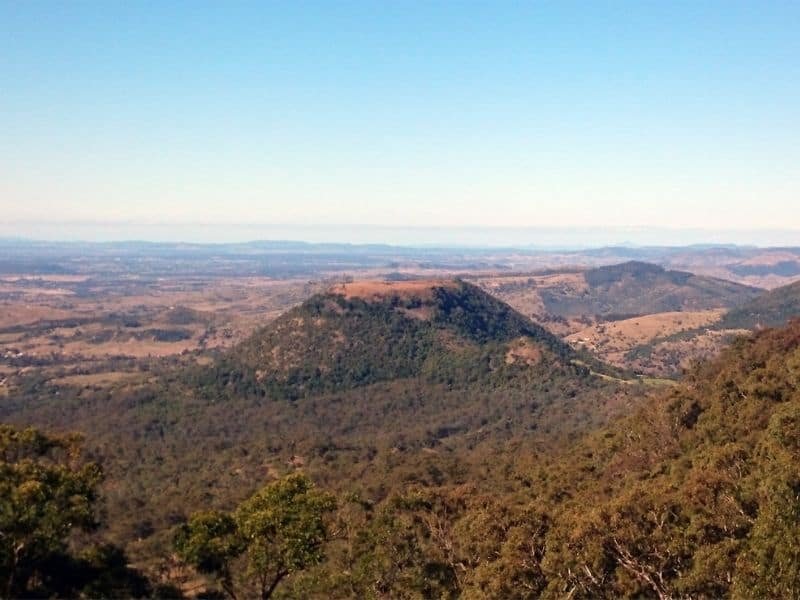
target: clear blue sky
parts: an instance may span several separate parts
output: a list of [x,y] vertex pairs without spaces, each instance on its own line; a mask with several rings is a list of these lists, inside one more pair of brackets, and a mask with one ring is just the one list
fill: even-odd
[[109,222],[321,225],[578,227],[601,226],[800,230],[800,2],[381,2],[59,2],[0,0],[0,201],[5,222],[0,234],[23,232],[32,223]]

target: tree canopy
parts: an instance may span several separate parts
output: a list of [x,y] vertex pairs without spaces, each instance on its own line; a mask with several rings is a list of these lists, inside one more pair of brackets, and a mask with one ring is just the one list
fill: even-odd
[[267,485],[241,504],[231,514],[219,511],[197,513],[176,532],[175,547],[181,557],[200,571],[215,576],[226,593],[232,598],[257,596],[263,599],[270,598],[280,583],[292,574],[319,563],[325,558],[324,545],[329,535],[325,516],[335,509],[336,503],[332,494],[317,490],[308,478],[300,474],[292,474]]

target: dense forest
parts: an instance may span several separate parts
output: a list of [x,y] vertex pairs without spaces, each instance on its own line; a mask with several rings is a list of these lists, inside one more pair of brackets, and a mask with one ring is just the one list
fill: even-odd
[[738,340],[720,357],[689,372],[677,387],[652,389],[577,353],[509,308],[469,285],[456,282],[411,295],[391,294],[366,300],[333,293],[313,298],[207,366],[156,368],[149,384],[67,392],[32,378],[1,410],[7,425],[0,432],[0,593],[7,597],[31,596],[436,598],[799,597],[800,585],[800,321]]

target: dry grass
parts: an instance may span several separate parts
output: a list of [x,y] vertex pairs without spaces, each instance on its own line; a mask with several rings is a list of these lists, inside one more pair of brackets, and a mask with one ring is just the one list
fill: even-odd
[[161,342],[149,340],[130,340],[122,342],[111,342],[96,344],[77,342],[65,344],[62,349],[62,353],[69,355],[77,355],[94,358],[101,358],[113,356],[120,356],[137,358],[169,356],[191,350],[198,346],[190,339],[185,341],[175,342]]
[[28,300],[16,302],[5,302],[0,305],[0,328],[10,327],[29,324],[44,320],[48,320],[65,319],[75,315],[70,311],[60,309],[43,304],[30,304]]
[[113,371],[100,373],[88,374],[77,374],[51,379],[50,383],[63,386],[83,387],[98,386],[103,387],[115,384],[121,381],[129,381],[143,378],[142,373],[136,373]]
[[589,290],[583,273],[569,271],[560,273],[481,277],[475,279],[475,283],[490,294],[507,303],[520,313],[538,322],[553,333],[561,337],[568,335],[586,327],[586,320],[566,319],[551,320],[547,318],[548,311],[541,294],[543,290],[554,290],[574,296],[579,296]]
[[[684,369],[689,368],[694,361],[714,358],[727,345],[731,336],[738,335],[751,335],[749,330],[729,330],[717,331],[709,330],[688,340],[671,341],[659,343],[654,348],[650,360],[653,365],[658,365],[671,356],[681,356],[680,367]],[[657,372],[657,369],[649,369],[653,372]]]
[[435,288],[447,287],[451,288],[456,286],[455,281],[441,280],[418,280],[416,281],[400,281],[396,282],[382,281],[360,281],[335,285],[329,290],[335,294],[341,295],[348,299],[359,298],[368,300],[375,299],[382,299],[387,297],[416,298],[423,300],[433,300],[433,292]]
[[73,291],[66,288],[34,287],[28,286],[18,286],[11,282],[0,284],[0,294],[14,294],[28,296],[68,296],[75,295]]
[[530,366],[536,365],[542,360],[543,354],[541,348],[529,339],[521,338],[511,343],[505,357],[505,363],[510,364],[523,363]]
[[[115,356],[139,358],[174,354],[206,348],[229,347],[311,295],[324,289],[325,285],[304,280],[274,280],[266,277],[218,278],[173,278],[125,288],[130,282],[98,282],[91,295],[77,297],[68,288],[69,296],[60,295],[60,288],[85,281],[83,276],[64,276],[41,278],[34,276],[10,276],[1,278],[0,293],[6,293],[0,307],[0,328],[25,326],[25,332],[0,332],[0,356],[10,349],[35,357],[58,355],[65,364],[86,358],[99,359]],[[168,329],[189,329],[192,338],[176,342],[161,342],[150,339],[135,340],[132,335],[151,328]],[[204,313],[199,321],[177,325],[169,322],[170,308],[181,306]],[[140,323],[139,327],[120,327],[114,319],[107,321],[111,315],[129,315]],[[78,319],[84,322],[78,327],[48,328],[47,321]],[[57,295],[52,295],[53,289],[40,294],[39,280],[55,283]],[[98,342],[89,339],[103,334],[110,340]]]
[[706,327],[718,321],[725,311],[719,309],[703,311],[658,313],[620,321],[597,324],[564,338],[573,345],[587,348],[608,363],[623,368],[631,368],[648,374],[661,375],[673,372],[676,357],[681,368],[688,366],[694,360],[715,355],[723,347],[727,333],[709,331],[693,336],[689,339],[657,343],[648,359],[631,362],[627,355],[634,348],[652,343],[658,339],[682,332]]
[[726,311],[718,309],[704,311],[658,313],[619,321],[599,323],[566,337],[569,342],[586,346],[590,349],[602,352],[625,352],[636,346],[648,343],[656,338],[668,336],[679,332],[707,326],[719,320]]
[[785,261],[792,262],[799,259],[798,255],[794,253],[785,251],[769,251],[740,262],[739,265],[758,266],[772,266]]

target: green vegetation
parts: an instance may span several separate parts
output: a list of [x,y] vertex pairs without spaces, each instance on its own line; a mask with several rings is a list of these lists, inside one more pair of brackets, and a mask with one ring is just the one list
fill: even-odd
[[212,574],[231,598],[250,597],[270,598],[283,580],[294,573],[318,564],[324,559],[323,546],[329,535],[323,518],[336,507],[333,495],[315,490],[309,479],[301,475],[290,475],[268,485],[240,505],[233,514],[217,511],[196,513],[177,531],[175,546],[180,556],[202,573]]
[[503,345],[517,338],[526,338],[536,344],[554,360],[565,362],[576,354],[570,347],[548,332],[474,286],[460,282],[432,288],[430,297],[390,295],[369,301],[332,294],[315,296],[254,335],[223,359],[215,369],[198,369],[196,375],[199,386],[214,386],[214,394],[220,393],[219,388],[230,388],[238,395],[295,399],[305,396],[350,389],[383,381],[422,376],[438,382],[480,378],[495,368],[488,363],[503,361]]
[[[765,332],[753,340],[741,340],[719,360],[693,373],[687,382],[646,403],[632,415],[592,434],[558,455],[519,465],[508,476],[517,483],[503,492],[483,493],[470,484],[406,489],[369,514],[359,536],[361,560],[331,551],[331,561],[342,560],[368,568],[377,560],[384,565],[365,579],[358,575],[337,589],[335,577],[316,584],[333,597],[376,596],[468,597],[618,598],[623,597],[791,598],[800,596],[800,439],[800,322],[786,330]],[[403,550],[390,561],[380,551],[383,542]],[[326,569],[327,577],[345,567],[335,562]],[[362,581],[381,582],[366,587]]]
[[99,465],[81,459],[80,437],[74,436],[47,436],[34,429],[17,429],[4,425],[0,429],[0,596],[5,598],[34,597],[63,597],[76,595],[141,597],[151,591],[142,576],[129,568],[123,551],[108,545],[85,546],[76,552],[75,533],[92,531],[96,526],[97,487],[101,479]]
[[625,263],[591,269],[583,273],[587,288],[577,292],[569,288],[561,289],[556,287],[539,291],[548,313],[557,316],[573,316],[597,315],[606,318],[628,318],[638,315],[675,311],[681,311],[736,307],[758,297],[762,293],[759,289],[716,278],[696,275],[687,272],[667,270],[657,265],[638,261],[631,261]]
[[779,327],[785,325],[789,319],[800,315],[800,282],[778,288],[765,293],[752,301],[727,313],[716,326],[721,329],[753,329],[767,327]]
[[[628,410],[639,399],[636,388],[591,375],[596,360],[578,366],[560,357],[577,355],[550,334],[471,286],[452,284],[439,296],[370,302],[330,295],[316,296],[206,367],[151,366],[150,382],[126,381],[100,388],[55,386],[32,373],[0,407],[2,418],[16,423],[91,432],[90,451],[102,459],[108,478],[104,488],[110,518],[103,528],[109,538],[152,567],[164,558],[170,528],[201,508],[229,510],[271,478],[302,468],[320,484],[337,491],[355,491],[371,502],[384,500],[397,486],[409,484],[434,485],[466,481],[479,472],[487,487],[503,484],[504,476],[484,466],[486,458],[518,439],[538,452],[560,445]],[[299,368],[286,369],[292,356],[299,357]],[[273,349],[287,360],[272,363]],[[319,373],[302,369],[309,364],[318,366]],[[421,348],[420,356],[400,349]],[[520,359],[508,356],[519,345]]]

